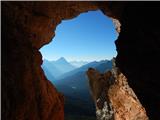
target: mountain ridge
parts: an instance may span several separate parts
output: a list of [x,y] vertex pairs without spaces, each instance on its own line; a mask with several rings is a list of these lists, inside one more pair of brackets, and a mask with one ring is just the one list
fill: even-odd
[[102,60],[100,61],[94,61],[84,65],[71,71],[67,72],[63,74],[59,77],[57,78],[59,79],[63,79],[64,78],[72,75],[79,71],[88,71],[86,70],[90,67],[96,68],[95,67],[101,64],[109,61],[110,60]]
[[[65,114],[70,115],[74,115],[79,116],[83,115],[90,116],[95,116],[95,106],[90,93],[90,89],[88,81],[88,76],[87,78],[86,72],[88,69],[88,68],[92,67],[103,73],[112,68],[112,62],[108,60],[103,60],[99,61],[93,61],[80,67],[65,73],[60,75],[63,75],[63,78],[59,78],[58,76],[57,80],[51,80],[51,81],[55,86],[59,92],[63,93],[63,94],[65,97]],[[58,59],[58,62],[62,63],[66,62],[65,58],[61,57],[63,58]]]
[[[48,75],[46,74],[50,74],[50,77],[52,73],[52,77],[53,75],[56,80],[57,78],[58,77],[65,73],[75,69],[77,67],[75,67],[68,62],[64,57],[62,57],[58,59],[54,61],[52,61],[54,60],[50,61],[46,59],[43,60],[43,63],[41,67],[43,67],[41,68],[46,70],[44,71],[46,76]],[[50,73],[47,73],[48,72]]]

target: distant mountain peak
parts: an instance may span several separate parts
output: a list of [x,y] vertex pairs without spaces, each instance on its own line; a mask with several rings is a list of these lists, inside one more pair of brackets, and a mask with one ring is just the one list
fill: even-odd
[[60,57],[57,61],[66,61],[67,63],[67,61],[64,57]]
[[65,60],[65,58],[64,57],[60,57],[59,60]]

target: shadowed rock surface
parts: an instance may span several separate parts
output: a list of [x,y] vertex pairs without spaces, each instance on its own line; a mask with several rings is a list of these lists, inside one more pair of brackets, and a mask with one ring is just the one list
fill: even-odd
[[54,31],[56,27],[62,20],[74,18],[81,13],[93,10],[101,9],[103,13],[120,21],[121,25],[121,31],[117,40],[116,41],[116,45],[118,54],[116,58],[116,63],[120,70],[127,78],[129,84],[146,110],[147,114],[151,120],[156,120],[160,118],[159,112],[160,110],[160,92],[159,70],[160,66],[159,62],[160,60],[160,30],[159,32],[160,24],[160,18],[158,17],[160,9],[160,4],[157,2],[51,2],[14,2],[2,1],[1,19],[2,31],[2,98],[2,119],[9,120],[63,120],[63,101],[59,94],[51,83],[46,78],[41,68],[42,58],[39,49],[44,45],[49,43],[54,35]]

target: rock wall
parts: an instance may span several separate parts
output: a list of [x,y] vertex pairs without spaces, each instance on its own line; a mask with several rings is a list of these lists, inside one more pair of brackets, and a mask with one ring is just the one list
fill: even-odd
[[116,43],[117,50],[118,54],[116,58],[116,61],[117,65],[121,70],[127,78],[130,86],[134,91],[140,101],[145,108],[150,119],[151,120],[158,120],[160,117],[160,91],[160,81],[159,77],[160,59],[160,35],[159,37],[160,32],[159,28],[160,26],[160,22],[159,24],[160,18],[156,16],[158,16],[158,11],[160,11],[160,4],[155,2],[133,2],[129,2],[126,6],[123,13],[121,21],[120,20],[121,26],[121,33],[120,33],[118,38],[115,43]]
[[85,11],[85,9],[90,10],[90,9],[94,10],[96,8],[90,5],[87,1],[84,5],[84,3],[76,2],[65,2],[65,4],[62,2],[2,2],[2,119],[7,120],[64,120],[64,98],[46,78],[42,69],[41,68],[42,61],[42,57],[38,49],[45,44],[49,43],[54,35],[54,30],[59,23],[60,23],[62,19],[70,19]]
[[118,55],[116,60],[118,66],[128,79],[129,83],[144,106],[150,118],[157,119],[159,118],[159,113],[160,109],[159,104],[160,98],[159,91],[159,79],[158,75],[159,61],[160,42],[159,31],[159,22],[158,13],[160,8],[157,3],[151,3],[121,2],[51,2],[12,2],[2,1],[2,13],[1,17],[2,23],[2,80],[2,119],[13,120],[20,120],[24,119],[37,120],[64,120],[63,105],[63,98],[46,78],[40,66],[42,63],[42,57],[38,50],[44,45],[50,42],[52,37],[54,37],[54,31],[56,27],[62,20],[74,18],[81,13],[90,10],[102,9],[103,13],[111,17],[118,19],[122,25],[120,35],[116,43]]

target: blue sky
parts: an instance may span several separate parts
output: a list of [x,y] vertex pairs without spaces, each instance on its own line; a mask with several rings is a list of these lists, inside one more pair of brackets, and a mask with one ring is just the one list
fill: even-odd
[[110,59],[117,54],[116,52],[116,48],[114,42],[117,38],[118,37],[118,33],[116,32],[115,27],[111,19],[106,16],[99,10],[97,11],[91,11],[84,13],[80,14],[80,15],[73,19],[67,20],[63,20],[61,24],[58,25],[55,32],[55,36],[50,43],[44,46],[40,49],[41,54],[42,52],[43,59],[54,60],[55,60],[61,57],[65,57],[68,61],[75,61],[73,60],[79,61],[83,60],[84,61],[98,61],[104,59]]

